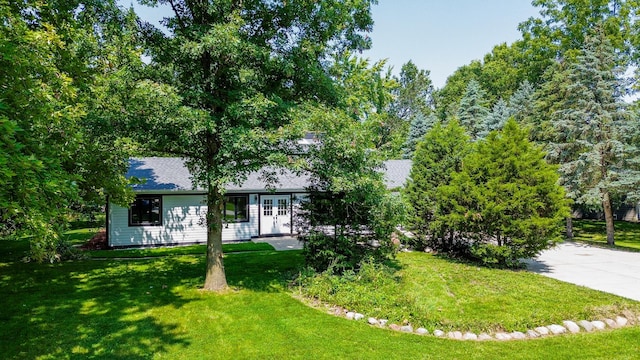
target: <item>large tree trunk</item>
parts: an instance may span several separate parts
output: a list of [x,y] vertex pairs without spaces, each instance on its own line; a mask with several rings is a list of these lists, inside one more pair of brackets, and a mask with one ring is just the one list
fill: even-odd
[[602,204],[604,211],[606,227],[607,240],[607,244],[611,246],[615,245],[614,238],[614,224],[612,207],[609,192],[606,190],[602,190]]
[[566,240],[571,241],[573,240],[574,235],[573,230],[572,217],[570,216],[569,215],[566,219]]
[[227,288],[227,284],[223,261],[222,238],[222,210],[224,199],[223,195],[220,194],[216,188],[210,188],[207,195],[207,250],[206,273],[204,285],[204,290],[213,291],[220,291]]

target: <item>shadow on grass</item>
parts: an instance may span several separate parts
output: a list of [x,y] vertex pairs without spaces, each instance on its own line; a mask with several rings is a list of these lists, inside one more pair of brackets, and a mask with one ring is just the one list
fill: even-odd
[[0,328],[0,352],[4,358],[53,358],[84,357],[110,359],[132,359],[147,358],[156,353],[162,353],[169,344],[186,346],[190,343],[182,334],[176,323],[157,318],[148,311],[165,306],[179,308],[187,302],[171,290],[182,282],[182,275],[193,276],[193,264],[167,259],[167,260],[137,264],[90,261],[69,262],[60,264],[0,263],[0,320],[3,324]]
[[229,286],[236,288],[242,288],[255,291],[270,292],[282,291],[300,270],[303,264],[303,257],[301,251],[297,250],[280,252],[270,251],[229,254],[225,256],[225,268]]
[[[0,261],[0,339],[0,352],[3,358],[59,358],[140,359],[167,352],[168,347],[188,347],[190,342],[183,324],[165,313],[180,314],[173,311],[200,297],[185,296],[184,290],[200,288],[204,280],[206,258],[199,256],[185,256],[138,260],[90,260],[50,264],[23,263],[19,261],[21,253],[28,249],[28,242],[12,242],[9,252],[3,243],[3,259],[18,255],[11,261]],[[302,262],[302,257],[298,251],[282,252],[266,251],[262,252],[230,254],[225,257],[225,264],[229,286],[237,288],[269,292],[280,291],[294,275]]]
[[576,220],[574,223],[574,240],[581,241],[594,245],[605,246],[612,249],[640,251],[640,223],[629,222],[625,221],[616,221],[614,224],[614,234],[616,246],[612,247],[606,244],[606,226],[604,221],[594,220]]

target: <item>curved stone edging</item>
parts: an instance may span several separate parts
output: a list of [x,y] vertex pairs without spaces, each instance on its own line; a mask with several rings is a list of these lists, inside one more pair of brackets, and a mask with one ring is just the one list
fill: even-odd
[[337,316],[344,317],[349,320],[360,321],[365,319],[369,325],[396,331],[421,335],[431,335],[440,338],[447,338],[457,340],[483,341],[490,340],[502,341],[532,339],[549,336],[599,331],[609,329],[616,329],[640,323],[640,316],[630,313],[623,316],[618,316],[614,319],[592,320],[581,320],[576,322],[569,320],[562,321],[562,325],[558,324],[537,327],[523,332],[518,331],[510,332],[498,332],[493,334],[483,333],[478,334],[471,332],[452,331],[446,332],[436,328],[431,334],[426,328],[421,327],[414,329],[411,324],[400,325],[392,323],[390,325],[386,319],[377,319],[354,311],[350,311],[336,306],[329,306],[325,304],[329,309],[328,313]]

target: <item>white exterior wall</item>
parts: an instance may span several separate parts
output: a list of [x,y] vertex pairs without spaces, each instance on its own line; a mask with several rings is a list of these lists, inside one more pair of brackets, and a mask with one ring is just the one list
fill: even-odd
[[[200,225],[201,221],[205,217],[207,209],[204,195],[180,195],[164,194],[162,198],[162,226],[128,226],[128,208],[121,207],[113,204],[109,205],[109,246],[132,246],[199,243],[206,243],[206,227]],[[256,201],[257,195],[249,194],[249,222],[223,224],[222,241],[246,240],[258,235],[258,205]]]

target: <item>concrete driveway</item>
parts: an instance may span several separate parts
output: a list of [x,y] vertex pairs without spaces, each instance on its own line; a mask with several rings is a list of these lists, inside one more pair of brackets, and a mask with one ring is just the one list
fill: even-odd
[[529,270],[552,278],[640,301],[640,252],[629,252],[595,247],[579,243],[565,242],[552,249],[545,251],[535,259],[526,261]]

